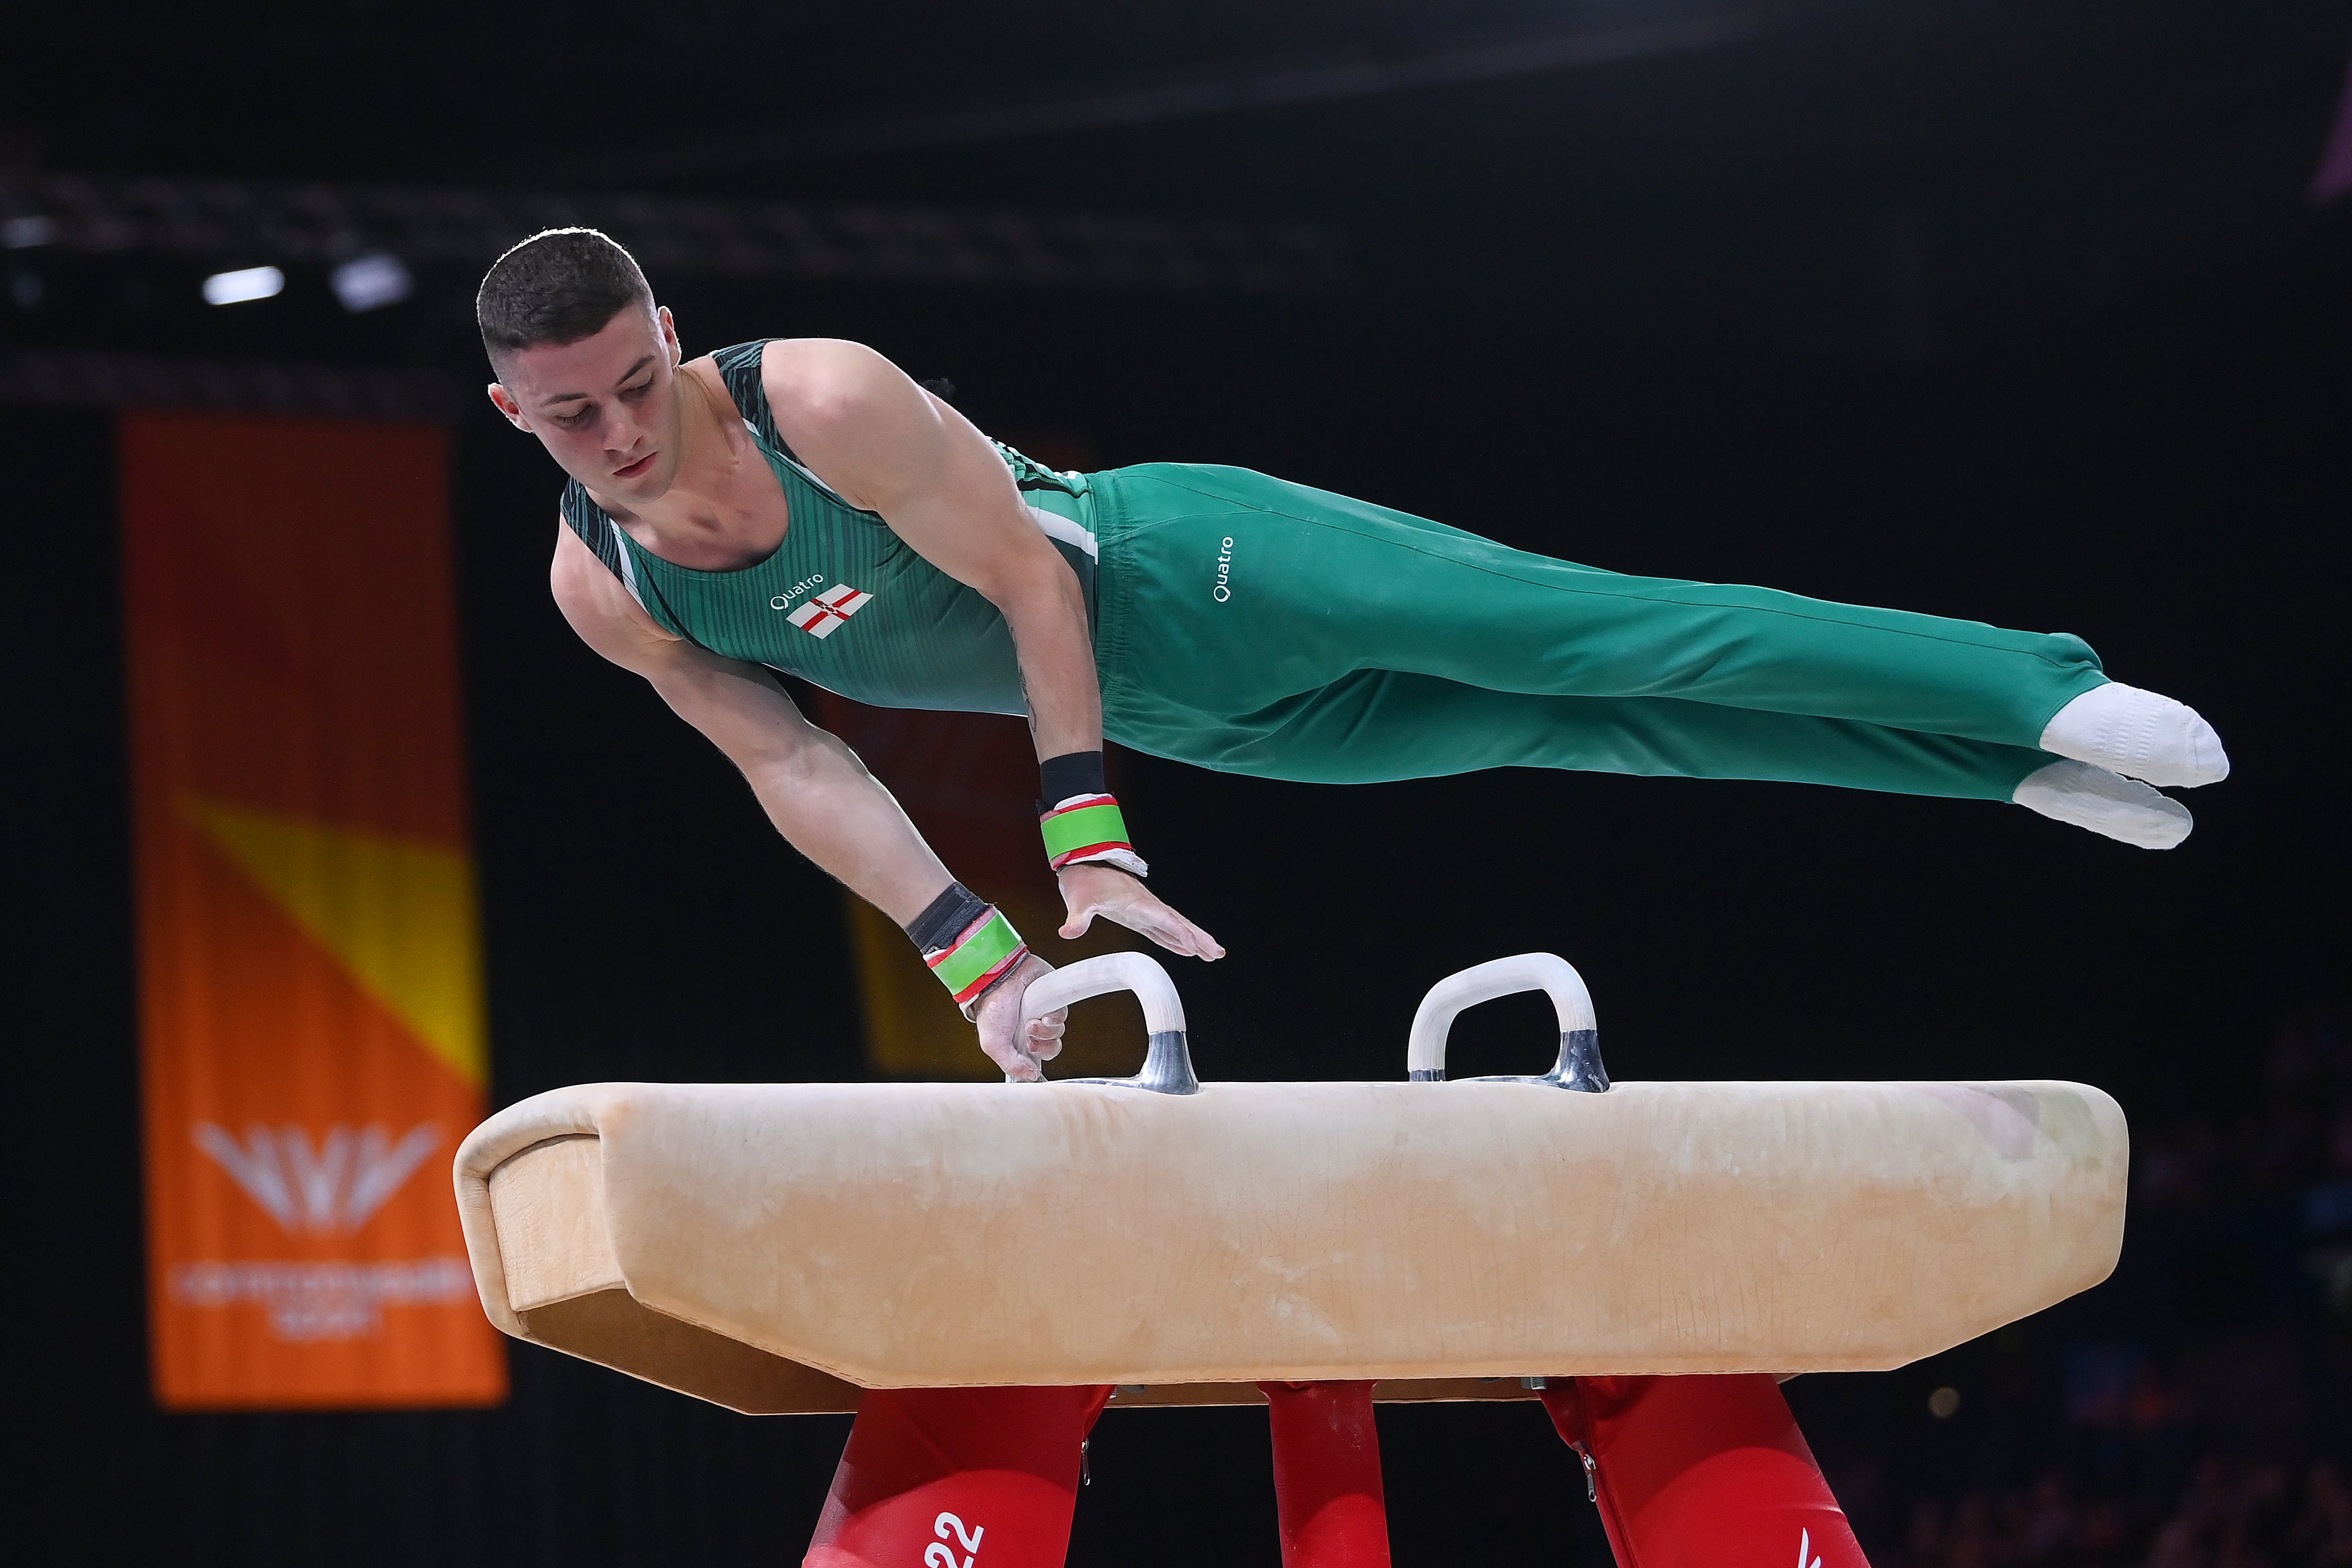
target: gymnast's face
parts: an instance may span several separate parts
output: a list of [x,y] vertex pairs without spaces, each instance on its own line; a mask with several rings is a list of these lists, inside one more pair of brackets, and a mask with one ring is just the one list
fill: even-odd
[[535,435],[562,468],[593,492],[632,507],[660,499],[677,476],[681,427],[678,341],[667,309],[623,310],[594,335],[564,345],[545,344],[520,351],[500,367],[501,380],[488,388],[492,400],[515,426]]

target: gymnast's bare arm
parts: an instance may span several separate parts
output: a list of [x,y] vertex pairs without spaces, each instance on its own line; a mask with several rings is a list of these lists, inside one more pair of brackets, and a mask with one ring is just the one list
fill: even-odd
[[[836,339],[772,340],[762,353],[762,379],[776,422],[788,445],[847,501],[878,513],[907,543],[939,569],[982,593],[1003,616],[1015,641],[1039,759],[1103,747],[1101,700],[1084,601],[1076,577],[1027,514],[1004,463],[975,427],[871,349]],[[1081,936],[1097,915],[1142,933],[1171,951],[1204,959],[1222,957],[1222,946],[1127,872],[1088,863],[1058,873],[1068,917],[1061,935]]]
[[[582,639],[605,658],[646,679],[677,713],[706,736],[740,769],[775,828],[810,859],[903,926],[916,918],[952,878],[890,795],[842,741],[809,723],[764,668],[711,654],[659,627],[568,527],[559,522],[550,584],[559,607]],[[1050,967],[1034,957],[982,998],[976,1018],[982,1047],[1005,1072],[1027,1079],[1040,1076],[1035,1061],[1057,1054],[1063,1022],[1059,1015],[1034,1024],[1017,1045],[1019,999],[1027,984]]]

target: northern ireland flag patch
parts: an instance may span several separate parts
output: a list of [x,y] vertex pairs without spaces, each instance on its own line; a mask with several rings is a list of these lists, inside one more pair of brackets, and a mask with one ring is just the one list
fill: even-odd
[[790,613],[787,618],[791,624],[816,637],[826,637],[873,598],[873,595],[845,584],[837,584],[823,593],[813,595]]

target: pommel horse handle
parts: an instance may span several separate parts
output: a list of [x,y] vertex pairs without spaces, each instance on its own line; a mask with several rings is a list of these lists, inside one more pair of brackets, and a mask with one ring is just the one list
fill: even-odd
[[1086,1079],[1061,1081],[1139,1088],[1165,1094],[1190,1095],[1201,1088],[1190,1061],[1185,1019],[1180,997],[1170,977],[1158,963],[1141,952],[1123,952],[1086,959],[1054,971],[1034,982],[1023,994],[1021,1028],[1045,1015],[1090,998],[1122,990],[1132,992],[1140,1002],[1150,1039],[1146,1061],[1140,1073],[1129,1079]]
[[1445,1052],[1451,1026],[1460,1012],[1480,1003],[1527,991],[1542,990],[1552,999],[1560,1030],[1559,1060],[1547,1075],[1503,1075],[1469,1081],[1545,1084],[1589,1092],[1604,1092],[1611,1085],[1598,1050],[1596,1014],[1587,987],[1576,970],[1558,955],[1538,952],[1498,959],[1464,970],[1438,983],[1424,996],[1412,1021],[1408,1046],[1408,1077],[1415,1082],[1444,1082]]

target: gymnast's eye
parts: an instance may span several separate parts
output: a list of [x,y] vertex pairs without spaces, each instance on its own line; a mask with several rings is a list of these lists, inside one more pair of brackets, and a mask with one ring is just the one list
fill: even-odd
[[589,404],[574,413],[556,416],[556,423],[567,428],[581,428],[588,423],[594,411],[594,405]]

